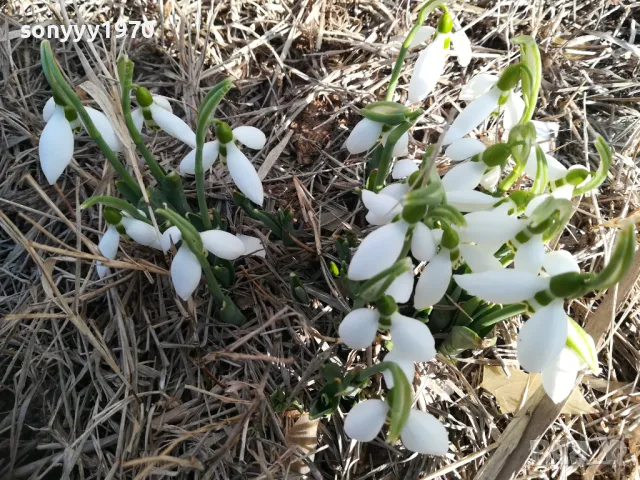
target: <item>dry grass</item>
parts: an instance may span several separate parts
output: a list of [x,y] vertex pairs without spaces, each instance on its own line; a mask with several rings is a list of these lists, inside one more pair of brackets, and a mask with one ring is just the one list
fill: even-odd
[[[353,368],[376,360],[380,346],[361,355],[336,345],[337,325],[349,307],[326,267],[334,257],[332,236],[365,228],[362,210],[352,190],[363,182],[363,159],[351,157],[341,148],[349,128],[358,120],[357,106],[382,96],[395,56],[388,39],[408,31],[411,11],[406,1],[378,0],[234,0],[218,2],[170,1],[122,6],[103,1],[67,2],[64,16],[58,3],[11,0],[3,7],[0,48],[0,316],[0,478],[287,478],[296,451],[284,439],[297,413],[280,407],[294,401],[307,409],[322,380],[318,369],[327,358]],[[269,242],[266,260],[251,258],[239,263],[234,296],[253,318],[240,328],[222,324],[212,315],[213,305],[203,286],[188,304],[179,301],[168,282],[166,259],[131,243],[121,245],[117,273],[103,281],[95,281],[96,242],[104,224],[98,209],[80,213],[79,203],[97,192],[113,192],[113,174],[95,146],[84,139],[77,141],[74,161],[56,187],[47,186],[38,165],[37,144],[43,125],[40,113],[50,91],[40,68],[37,42],[19,39],[19,26],[69,17],[74,24],[79,13],[88,25],[128,18],[159,20],[155,39],[54,45],[56,56],[76,86],[87,80],[99,81],[107,90],[114,86],[114,64],[119,52],[127,52],[136,64],[135,81],[177,100],[173,106],[193,125],[196,108],[210,86],[229,75],[238,87],[224,100],[219,114],[231,124],[253,124],[267,133],[268,145],[253,157],[265,178],[267,209],[290,208],[296,213],[299,245],[289,248]],[[640,146],[639,46],[631,41],[640,7],[628,1],[474,1],[455,8],[463,25],[469,25],[476,56],[465,71],[451,62],[414,133],[411,151],[419,152],[441,132],[461,84],[477,72],[499,69],[518,56],[511,40],[518,34],[536,34],[544,56],[545,74],[537,118],[561,122],[557,155],[564,164],[598,164],[590,143],[600,133],[615,147],[616,155],[610,178],[598,195],[577,200],[575,216],[558,243],[576,255],[585,271],[598,270],[610,252],[616,222],[633,215],[639,205],[637,153]],[[483,364],[515,365],[515,321],[497,328],[498,346],[472,352],[454,365],[442,359],[422,366],[414,384],[419,405],[444,418],[453,445],[446,458],[412,455],[397,445],[351,443],[344,433],[342,412],[320,422],[311,478],[472,478],[491,456],[512,416],[501,414],[492,395],[480,388]],[[585,380],[582,389],[595,414],[559,418],[543,436],[547,447],[526,463],[523,475],[557,477],[582,474],[588,478],[639,478],[640,408],[636,386],[640,361],[638,294],[632,278],[630,297],[605,318],[610,325],[600,353],[603,376]],[[222,170],[214,172],[207,184],[210,205],[219,209],[237,232],[266,236],[266,232],[234,208]],[[163,134],[147,138],[152,151],[165,167],[176,166],[187,148]],[[309,308],[292,303],[287,276],[295,269],[315,299]],[[601,295],[572,302],[571,313],[581,322],[601,302]],[[621,457],[612,465],[609,449]]]

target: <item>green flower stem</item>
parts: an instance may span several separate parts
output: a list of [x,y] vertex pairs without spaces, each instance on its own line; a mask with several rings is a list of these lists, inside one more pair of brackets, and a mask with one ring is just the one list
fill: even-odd
[[207,206],[204,187],[203,150],[204,142],[207,130],[211,122],[211,115],[226,93],[232,88],[233,84],[229,79],[225,80],[212,89],[208,94],[199,111],[196,134],[196,152],[195,171],[197,195],[199,208],[205,230],[213,229]]
[[144,217],[136,208],[124,200],[118,198],[107,196],[92,196],[86,200],[81,204],[81,208],[85,209],[97,204],[102,204],[104,205],[126,213],[131,217],[149,224],[151,224],[148,218]]
[[78,113],[88,133],[98,146],[123,181],[126,182],[128,189],[137,196],[138,200],[142,197],[142,193],[136,181],[121,162],[117,156],[111,149],[98,131],[83,105],[80,99],[73,89],[66,81],[56,63],[49,42],[45,40],[41,44],[41,54],[43,65],[53,80],[52,88],[56,85],[63,91],[64,96]]
[[410,31],[404,41],[399,52],[393,69],[392,74],[386,95],[385,100],[392,101],[399,79],[406,55],[415,36],[420,27],[423,25],[429,13],[430,13],[437,8],[445,5],[446,1],[440,0],[429,0],[421,7],[415,24]]
[[423,109],[418,109],[407,115],[406,121],[394,128],[389,135],[381,155],[380,162],[378,166],[378,170],[373,183],[372,190],[376,192],[382,187],[388,175],[392,158],[393,158],[392,153],[395,146],[403,134],[407,132],[415,123],[418,117],[423,113]]
[[521,53],[521,62],[527,69],[529,74],[522,76],[522,89],[526,102],[526,107],[519,123],[524,124],[531,120],[533,116],[538,97],[541,84],[542,73],[542,69],[540,53],[537,45],[532,36],[519,36],[514,39],[515,44],[520,45]]
[[539,145],[536,145],[536,159],[537,165],[536,176],[532,185],[531,192],[536,195],[539,195],[543,193],[547,185],[548,181],[548,167],[545,153]]
[[127,128],[134,143],[142,155],[151,173],[160,186],[167,172],[158,164],[151,153],[146,146],[140,133],[136,128],[131,113],[131,101],[130,94],[132,87],[132,80],[134,65],[132,61],[124,57],[118,62],[118,70],[121,75],[120,79],[122,91],[121,104],[124,117]]
[[595,146],[599,154],[601,162],[597,170],[590,180],[580,187],[575,189],[574,196],[581,195],[600,186],[604,181],[612,164],[613,158],[612,149],[604,139],[603,137],[599,136],[595,142]]

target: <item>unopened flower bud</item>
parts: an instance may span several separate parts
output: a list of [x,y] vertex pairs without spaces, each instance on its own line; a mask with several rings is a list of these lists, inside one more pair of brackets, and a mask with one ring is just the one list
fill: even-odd
[[438,33],[443,34],[447,34],[451,32],[453,27],[453,18],[451,14],[446,10],[443,15],[440,19],[438,23],[437,28]]
[[445,248],[452,250],[458,247],[459,243],[459,236],[457,232],[450,227],[447,223],[443,222],[442,224],[444,232],[442,238],[441,245]]
[[361,110],[360,112],[363,117],[378,123],[381,123],[385,125],[398,125],[404,121],[408,109],[402,105],[396,102],[386,101],[379,101],[371,103]]
[[153,98],[149,90],[143,87],[137,87],[136,90],[136,99],[139,106],[143,108],[147,108],[153,104]]
[[423,218],[426,213],[426,205],[422,204],[413,204],[404,206],[402,213],[402,219],[409,224],[413,225],[419,222]]

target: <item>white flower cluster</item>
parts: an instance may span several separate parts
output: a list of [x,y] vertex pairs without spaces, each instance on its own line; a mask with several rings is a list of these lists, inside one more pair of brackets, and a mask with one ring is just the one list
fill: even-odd
[[[468,103],[443,135],[444,156],[455,164],[440,180],[435,168],[428,169],[428,153],[422,162],[409,158],[396,160],[391,176],[396,182],[379,189],[375,186],[360,193],[367,211],[366,220],[377,228],[366,236],[350,259],[347,279],[364,283],[364,303],[377,304],[376,308],[359,307],[347,315],[339,326],[339,335],[348,347],[363,350],[374,342],[378,329],[389,333],[394,347],[382,361],[397,363],[412,384],[415,362],[428,362],[436,357],[435,341],[426,323],[398,312],[396,303],[406,303],[416,311],[427,310],[443,300],[453,280],[464,294],[489,304],[523,304],[530,317],[519,331],[517,353],[520,365],[529,372],[542,374],[544,389],[556,404],[572,392],[578,372],[586,367],[598,370],[593,341],[586,333],[582,356],[568,341],[572,328],[584,332],[565,314],[564,303],[570,296],[561,285],[572,274],[580,275],[577,263],[567,251],[551,251],[546,242],[560,231],[569,219],[571,207],[567,200],[588,190],[594,174],[583,167],[566,168],[550,154],[559,124],[529,121],[526,102],[532,102],[530,91],[525,93],[524,64],[509,65],[500,75],[480,74],[463,87],[459,99]],[[451,20],[446,12],[437,29],[419,30],[421,42],[431,37],[431,41],[418,57],[408,89],[409,103],[421,102],[432,91],[443,70],[451,39],[462,48],[457,57],[464,66],[470,57],[469,43],[451,35]],[[352,155],[384,148],[394,129],[403,128],[390,156],[406,157],[410,140],[407,126],[392,115],[402,111],[408,119],[412,113],[407,107],[387,101],[363,110],[364,119],[357,124],[344,145]],[[436,419],[423,412],[412,411],[401,436],[406,448],[420,453],[443,454],[447,451],[447,433]],[[351,438],[370,442],[383,426],[389,407],[383,400],[370,399],[358,404],[347,416],[344,429]],[[474,131],[495,115],[499,120],[491,123],[504,140],[488,147],[478,138],[490,137]],[[520,190],[511,190],[516,180],[526,173],[533,185],[522,178]],[[389,389],[394,386],[385,375]]]

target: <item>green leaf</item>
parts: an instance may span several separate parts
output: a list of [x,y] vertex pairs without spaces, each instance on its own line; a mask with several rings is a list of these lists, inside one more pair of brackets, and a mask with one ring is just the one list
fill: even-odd
[[220,311],[220,315],[223,322],[230,324],[237,325],[241,325],[246,322],[246,318],[236,305],[231,299],[231,298],[225,295],[223,298],[223,302],[222,307]]
[[151,222],[141,214],[135,207],[123,200],[115,197],[105,196],[93,196],[86,200],[81,204],[81,208],[84,209],[89,208],[97,204],[102,204],[126,213],[131,217],[149,224]]
[[597,170],[590,180],[573,192],[575,196],[581,195],[597,188],[603,183],[606,178],[613,161],[613,155],[612,150],[608,143],[604,139],[603,137],[599,136],[596,141],[595,145],[600,157],[600,164]]
[[388,401],[390,407],[389,414],[390,423],[387,441],[390,443],[395,442],[399,437],[408,419],[412,403],[412,389],[410,384],[405,375],[397,364],[391,362],[387,362],[387,367],[393,376],[394,386],[389,392]]
[[191,207],[188,203],[187,198],[184,192],[182,181],[178,173],[174,170],[164,177],[161,184],[162,190],[170,204],[174,207],[177,212],[184,216],[192,211]]

